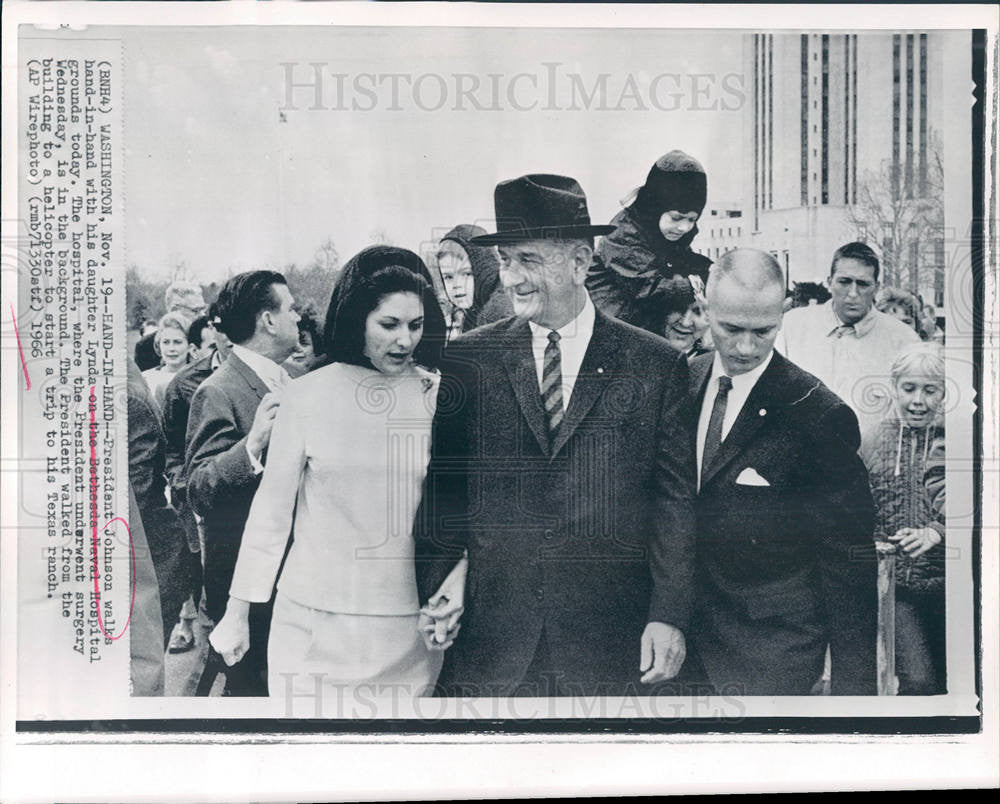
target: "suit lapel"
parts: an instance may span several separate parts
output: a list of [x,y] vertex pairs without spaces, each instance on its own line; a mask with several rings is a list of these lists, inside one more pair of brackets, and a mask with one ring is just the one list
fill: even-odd
[[544,454],[548,456],[550,452],[548,426],[545,417],[531,343],[530,329],[527,322],[518,322],[508,334],[508,344],[503,361],[510,378],[515,394],[523,415]]
[[224,365],[231,365],[236,372],[242,377],[256,394],[259,400],[270,391],[255,372],[243,361],[234,353],[231,352]]
[[702,478],[703,487],[731,461],[739,455],[767,420],[775,414],[775,410],[781,390],[780,376],[784,368],[779,361],[780,356],[776,352],[767,367],[751,391],[727,436],[723,441],[712,463],[705,471]]
[[619,348],[616,330],[607,324],[607,319],[597,311],[593,332],[571,395],[569,404],[552,448],[553,458],[567,442],[604,391],[615,372],[609,369],[614,367],[621,352]]

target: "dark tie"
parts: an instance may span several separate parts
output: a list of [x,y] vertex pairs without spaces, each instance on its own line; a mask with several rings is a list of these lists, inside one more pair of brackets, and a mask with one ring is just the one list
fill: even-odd
[[728,394],[732,386],[732,379],[724,374],[718,378],[719,386],[712,408],[703,453],[701,474],[703,482],[707,472],[717,454],[722,442],[722,430],[727,404]]
[[561,355],[559,345],[560,335],[552,330],[548,335],[549,342],[545,349],[543,363],[541,394],[544,408],[546,412],[549,428],[550,443],[554,440],[564,415],[562,392],[561,363]]
[[836,328],[834,332],[838,338],[842,338],[846,335],[852,335],[856,334],[856,331],[854,325],[841,325]]

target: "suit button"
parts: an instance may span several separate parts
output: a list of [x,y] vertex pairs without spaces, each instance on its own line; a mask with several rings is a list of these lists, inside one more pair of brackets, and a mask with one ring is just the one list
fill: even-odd
[[544,599],[544,590],[540,588],[537,588],[534,593],[536,599],[540,602]]
[[546,529],[544,532],[544,540],[552,540],[554,537],[554,531],[550,529]]
[[754,537],[755,538],[751,538],[751,544],[756,545],[758,544],[758,539]]

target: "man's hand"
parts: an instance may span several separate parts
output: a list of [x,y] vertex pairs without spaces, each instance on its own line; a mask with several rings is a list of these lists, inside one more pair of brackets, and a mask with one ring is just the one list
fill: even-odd
[[247,446],[251,453],[259,460],[262,453],[268,445],[273,425],[280,402],[280,396],[272,392],[265,394],[258,406],[247,440]]
[[644,673],[640,680],[645,684],[651,684],[670,679],[676,676],[680,670],[686,656],[685,637],[679,629],[669,624],[658,622],[649,622],[646,627],[641,638],[641,651],[640,672]]
[[437,591],[428,601],[427,605],[421,609],[418,626],[428,650],[445,650],[453,644],[460,628],[459,620],[464,610],[464,593],[468,562],[468,558],[463,558],[456,565]]
[[234,598],[230,598],[225,614],[210,634],[209,641],[212,647],[221,655],[228,666],[232,666],[241,660],[250,647],[249,627],[248,623],[249,603]]
[[894,542],[909,556],[914,558],[923,554],[941,542],[941,534],[933,528],[902,528],[890,537],[890,541]]

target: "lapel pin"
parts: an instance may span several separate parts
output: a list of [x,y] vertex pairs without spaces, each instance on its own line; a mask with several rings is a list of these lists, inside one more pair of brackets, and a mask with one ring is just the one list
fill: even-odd
[[604,370],[603,367],[598,367],[595,371],[599,374],[603,374]]
[[766,415],[767,411],[765,410],[767,409],[761,408],[758,415],[762,417]]

